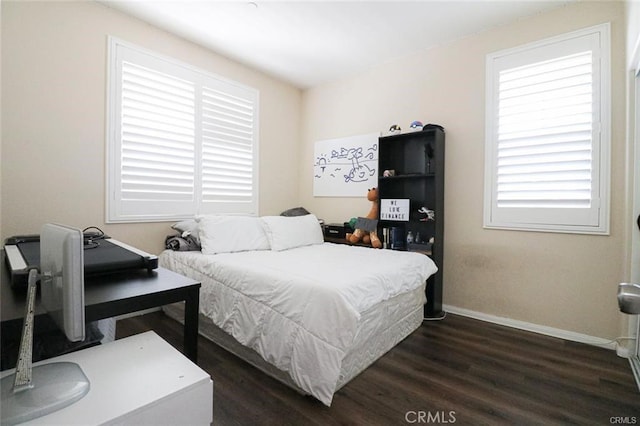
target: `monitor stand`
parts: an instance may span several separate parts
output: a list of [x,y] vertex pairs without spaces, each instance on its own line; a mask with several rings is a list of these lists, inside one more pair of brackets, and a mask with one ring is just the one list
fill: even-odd
[[35,301],[37,286],[37,269],[29,270],[26,308],[16,372],[1,379],[1,425],[11,425],[25,422],[49,414],[65,407],[79,400],[88,393],[90,386],[89,381],[78,364],[67,362],[55,362],[32,367],[33,332]]

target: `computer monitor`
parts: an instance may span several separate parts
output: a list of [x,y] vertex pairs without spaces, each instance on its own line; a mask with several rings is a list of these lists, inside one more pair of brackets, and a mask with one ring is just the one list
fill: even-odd
[[70,341],[77,342],[85,339],[84,279],[84,251],[83,234],[81,230],[57,224],[46,224],[41,228],[40,246],[41,300],[45,309]]
[[83,233],[78,229],[58,224],[45,224],[41,231],[41,274],[35,268],[29,271],[25,316],[17,364],[15,373],[1,379],[1,422],[3,426],[25,422],[52,413],[77,401],[87,394],[91,384],[78,364],[67,362],[46,363],[32,368],[33,328],[37,281],[40,277],[43,305],[71,341],[84,340],[85,331],[84,316],[84,260]]

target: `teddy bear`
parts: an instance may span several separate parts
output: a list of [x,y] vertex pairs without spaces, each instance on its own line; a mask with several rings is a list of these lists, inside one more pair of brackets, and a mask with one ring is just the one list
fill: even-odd
[[368,214],[364,218],[360,217],[356,223],[356,228],[353,233],[346,233],[346,240],[352,244],[355,244],[361,241],[365,244],[370,244],[375,248],[382,248],[382,243],[377,235],[377,221],[379,210],[378,192],[377,188],[372,188],[368,190],[367,199],[372,202],[372,206]]

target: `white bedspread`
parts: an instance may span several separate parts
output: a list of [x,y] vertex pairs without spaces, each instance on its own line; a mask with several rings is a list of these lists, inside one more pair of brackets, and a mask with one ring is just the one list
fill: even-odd
[[341,363],[355,336],[360,315],[374,305],[397,295],[424,285],[427,278],[438,270],[435,264],[423,254],[324,243],[277,252],[269,250],[211,255],[204,255],[199,252],[164,252],[160,257],[160,265],[202,281],[209,276],[215,284],[201,287],[200,311],[242,344],[255,350],[267,361],[290,374],[295,383],[325,404],[330,405],[341,367]]

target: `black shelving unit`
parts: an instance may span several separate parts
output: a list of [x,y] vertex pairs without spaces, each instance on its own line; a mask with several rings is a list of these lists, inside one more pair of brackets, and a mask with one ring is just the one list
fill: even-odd
[[[437,318],[443,316],[442,306],[444,235],[444,195],[445,131],[435,126],[428,126],[422,131],[379,137],[379,168],[378,187],[380,203],[379,235],[386,235],[385,228],[390,230],[394,228],[394,235],[399,236],[394,243],[389,237],[385,247],[403,250],[418,251],[430,256],[439,268],[438,272],[428,279],[426,291],[427,303],[425,307],[425,318]],[[389,212],[382,207],[391,202],[386,200],[408,200],[409,210],[402,220],[389,219]],[[419,211],[423,208],[434,211],[434,220],[425,220],[428,215]],[[407,242],[406,236],[410,232],[414,239],[412,243]],[[394,176],[384,176],[384,171],[392,171]],[[433,244],[428,243],[433,237]],[[405,244],[395,244],[401,241]]]

